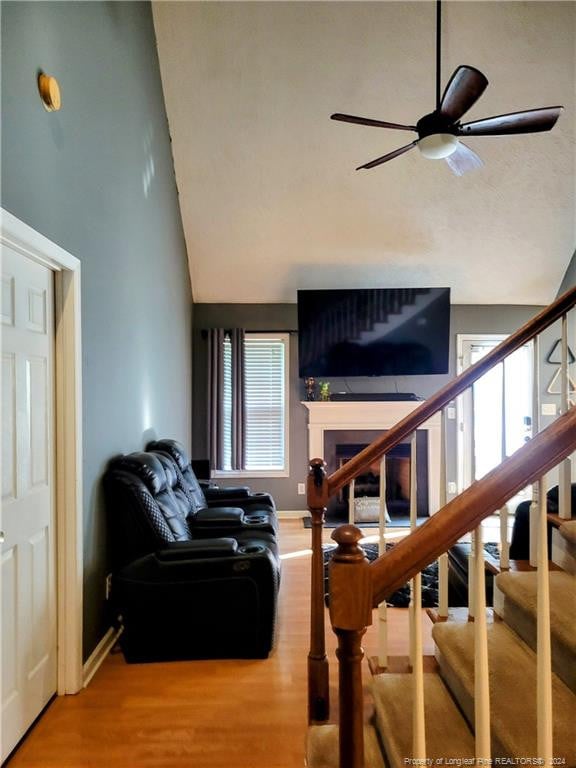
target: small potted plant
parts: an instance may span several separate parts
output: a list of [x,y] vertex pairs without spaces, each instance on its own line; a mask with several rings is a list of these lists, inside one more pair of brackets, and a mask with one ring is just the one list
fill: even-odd
[[324,402],[330,400],[330,382],[319,382],[319,400]]

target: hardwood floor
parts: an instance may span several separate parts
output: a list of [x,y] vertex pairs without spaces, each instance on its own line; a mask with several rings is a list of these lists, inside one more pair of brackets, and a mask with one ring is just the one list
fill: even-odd
[[[158,664],[127,665],[119,652],[108,657],[87,688],[77,695],[56,698],[5,766],[18,768],[296,768],[303,766],[306,729],[306,675],[308,636],[308,602],[310,570],[309,535],[299,520],[281,521],[281,544],[283,564],[277,647],[268,660],[199,661]],[[407,610],[390,609],[390,654],[405,655],[407,647]],[[333,712],[337,709],[337,670],[334,638],[327,624]],[[376,652],[375,627],[368,629],[365,644],[366,657]],[[425,616],[425,653],[432,653],[431,622]],[[370,677],[365,663],[365,681]]]

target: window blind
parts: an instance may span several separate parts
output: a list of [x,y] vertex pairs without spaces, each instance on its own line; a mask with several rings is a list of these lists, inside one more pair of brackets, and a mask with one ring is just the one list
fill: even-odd
[[245,414],[246,418],[245,437],[245,458],[246,470],[264,470],[285,469],[285,340],[271,336],[254,338],[247,334],[245,341]]

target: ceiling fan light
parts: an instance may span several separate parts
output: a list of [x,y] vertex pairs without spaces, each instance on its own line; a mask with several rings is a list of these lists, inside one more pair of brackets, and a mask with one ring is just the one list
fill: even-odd
[[423,156],[429,159],[442,159],[448,157],[456,150],[459,143],[457,137],[452,134],[436,133],[424,137],[418,142],[418,147]]

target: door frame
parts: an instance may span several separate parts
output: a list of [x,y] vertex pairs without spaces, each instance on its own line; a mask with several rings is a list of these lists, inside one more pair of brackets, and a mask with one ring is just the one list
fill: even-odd
[[4,209],[0,207],[0,243],[51,270],[54,274],[55,357],[54,362],[55,421],[55,455],[54,470],[56,517],[57,662],[57,691],[59,695],[77,693],[83,686],[83,658],[82,653],[83,617],[83,508],[82,485],[82,412],[81,297],[81,264],[79,260]]
[[[471,432],[472,417],[471,419],[472,405],[471,390],[469,389],[457,397],[457,422],[458,426],[457,437],[457,471],[458,493],[462,492],[472,481],[472,461],[471,452],[473,448],[473,436]],[[456,371],[458,375],[465,370],[464,361],[465,347],[475,342],[490,341],[496,345],[508,337],[509,333],[464,333],[457,334],[456,341],[457,350]]]

